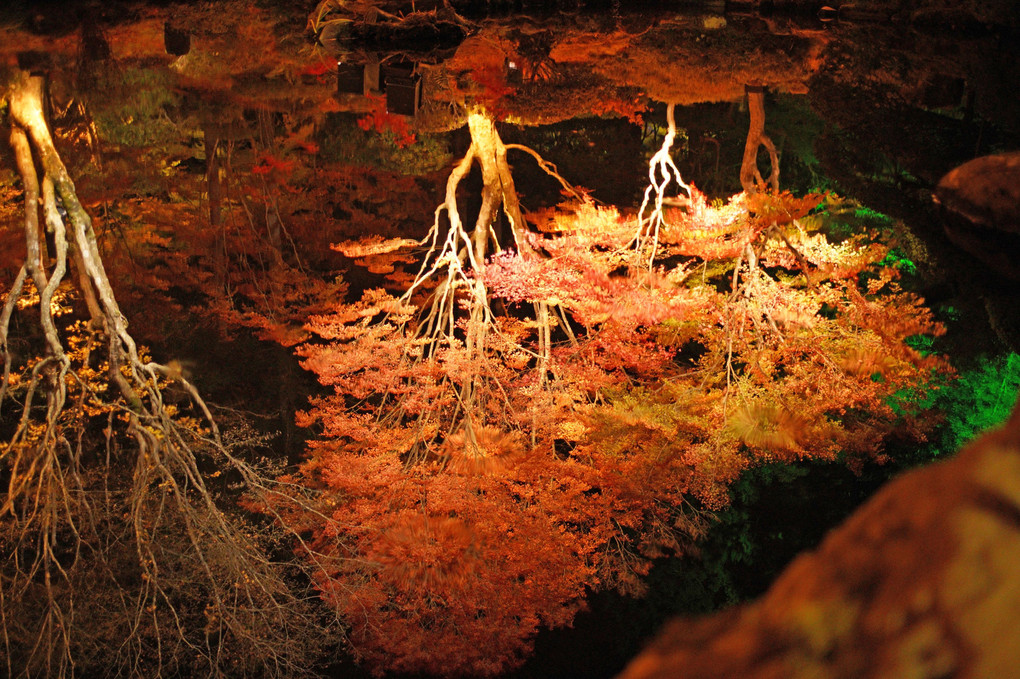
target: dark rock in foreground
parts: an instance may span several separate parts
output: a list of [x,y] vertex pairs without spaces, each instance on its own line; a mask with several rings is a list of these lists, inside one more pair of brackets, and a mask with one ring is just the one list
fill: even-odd
[[817,551],[797,558],[760,601],[706,618],[673,622],[626,669],[619,679],[714,678],[771,679],[885,677],[892,678],[1017,677],[1020,661],[1020,415],[1018,408],[1006,426],[977,440],[953,460],[907,474],[888,485],[827,538]]

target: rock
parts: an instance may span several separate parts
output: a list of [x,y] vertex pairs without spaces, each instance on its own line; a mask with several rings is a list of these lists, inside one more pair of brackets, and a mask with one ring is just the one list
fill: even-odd
[[939,181],[935,195],[944,208],[965,218],[975,225],[1020,234],[1020,151],[976,158],[950,171]]
[[952,170],[940,180],[935,192],[947,235],[955,244],[984,262],[1004,276],[1020,280],[1020,268],[1017,264],[1020,253],[1020,151],[981,157],[970,161]]
[[912,678],[984,677],[990,679],[1019,676],[1020,659],[1020,407],[1004,427],[977,440],[951,461],[916,470],[890,483],[825,540],[817,551],[797,558],[759,601],[705,618],[672,622],[624,671],[618,679],[740,678],[744,679],[857,678]]

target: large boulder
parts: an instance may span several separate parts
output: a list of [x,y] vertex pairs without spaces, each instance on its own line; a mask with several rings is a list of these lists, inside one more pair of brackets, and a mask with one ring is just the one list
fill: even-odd
[[952,170],[941,179],[936,190],[936,195],[943,207],[977,226],[1020,234],[1020,151],[1016,151],[976,158]]
[[1020,267],[1017,263],[1020,256],[1020,151],[976,158],[950,171],[939,182],[935,192],[935,199],[940,205],[947,235],[957,245],[984,262],[999,273],[1013,279],[1020,280]]
[[759,601],[702,619],[674,621],[627,667],[619,679],[735,678],[750,679],[853,678],[912,678],[981,677],[991,679],[1020,676],[1020,408],[1004,427],[979,439],[951,461],[917,470],[890,483],[823,542],[817,551],[798,557]]

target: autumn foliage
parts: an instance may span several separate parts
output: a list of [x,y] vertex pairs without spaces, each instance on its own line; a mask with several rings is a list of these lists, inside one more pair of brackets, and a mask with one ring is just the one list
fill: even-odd
[[[596,203],[575,191],[570,202],[524,221],[502,145],[491,120],[475,110],[469,120],[473,154],[455,166],[432,231],[420,242],[409,225],[429,210],[414,179],[357,167],[340,168],[306,162],[318,152],[312,127],[292,120],[279,131],[264,111],[249,135],[206,129],[205,205],[145,191],[105,212],[100,225],[120,232],[142,266],[117,253],[105,253],[120,299],[161,313],[138,313],[132,327],[152,335],[184,308],[230,333],[245,328],[296,351],[325,389],[297,419],[312,435],[305,460],[267,494],[249,497],[245,508],[265,510],[299,537],[293,544],[323,599],[347,625],[353,648],[373,670],[492,676],[523,662],[538,628],[570,625],[590,592],[606,588],[639,595],[654,558],[685,552],[729,499],[729,485],[752,465],[807,459],[881,462],[889,433],[914,429],[905,395],[947,369],[940,359],[920,356],[904,340],[940,331],[919,299],[899,289],[896,270],[882,265],[887,251],[870,233],[847,237],[829,231],[824,210],[833,197],[767,192],[712,202],[689,186],[685,197],[654,201],[654,221]],[[472,157],[482,166],[482,208],[473,232],[455,216],[458,182],[472,171]],[[416,142],[405,121],[377,108],[358,125],[394,137],[399,146]],[[339,270],[351,261],[388,280],[351,301]],[[492,250],[489,229],[502,207],[515,247]],[[637,111],[641,100],[597,101],[597,113]],[[241,640],[269,636],[238,617]],[[668,178],[667,143],[655,162]],[[162,416],[178,415],[153,391]],[[109,405],[88,414],[96,421],[116,411]],[[183,417],[196,439],[203,431]]]
[[[319,338],[298,348],[304,364],[332,393],[314,400],[300,422],[315,431],[307,459],[288,480],[317,491],[320,514],[293,512],[288,519],[310,537],[304,548],[319,554],[317,587],[348,623],[354,648],[377,670],[425,671],[447,675],[493,675],[522,661],[539,626],[569,625],[589,591],[607,588],[638,594],[653,558],[681,551],[702,533],[709,512],[727,505],[729,484],[752,464],[803,459],[882,460],[885,436],[907,425],[898,396],[946,368],[938,359],[921,357],[903,341],[911,335],[940,332],[919,299],[898,289],[896,270],[880,265],[887,250],[863,234],[843,240],[830,235],[818,207],[831,198],[768,193],[736,196],[724,204],[711,204],[693,188],[688,205],[664,210],[656,244],[641,236],[637,219],[585,200],[565,206],[526,235],[527,247],[499,252],[472,271],[446,251],[436,250],[407,294],[398,298],[378,288],[311,319],[306,328]],[[447,315],[436,317],[436,300],[454,293],[460,301]]]
[[411,130],[407,117],[387,112],[385,99],[381,97],[370,96],[368,97],[372,104],[372,110],[366,115],[358,120],[359,127],[365,131],[373,130],[381,134],[388,133],[393,135],[396,145],[402,148],[414,144],[416,140],[415,134]]

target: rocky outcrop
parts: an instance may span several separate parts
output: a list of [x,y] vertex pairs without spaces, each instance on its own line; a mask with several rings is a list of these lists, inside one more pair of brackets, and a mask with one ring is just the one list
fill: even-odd
[[941,179],[935,192],[948,237],[957,245],[984,262],[1000,274],[1020,281],[1020,185],[1020,151],[976,158],[952,170]]
[[950,171],[939,182],[936,193],[943,206],[974,224],[1020,235],[1020,151],[976,158]]
[[986,677],[992,679],[1020,676],[1020,412],[1018,408],[1004,427],[979,439],[950,461],[909,473],[889,484],[824,541],[817,551],[798,557],[758,602],[701,619],[675,621],[625,669],[619,679],[735,678],[752,679]]

